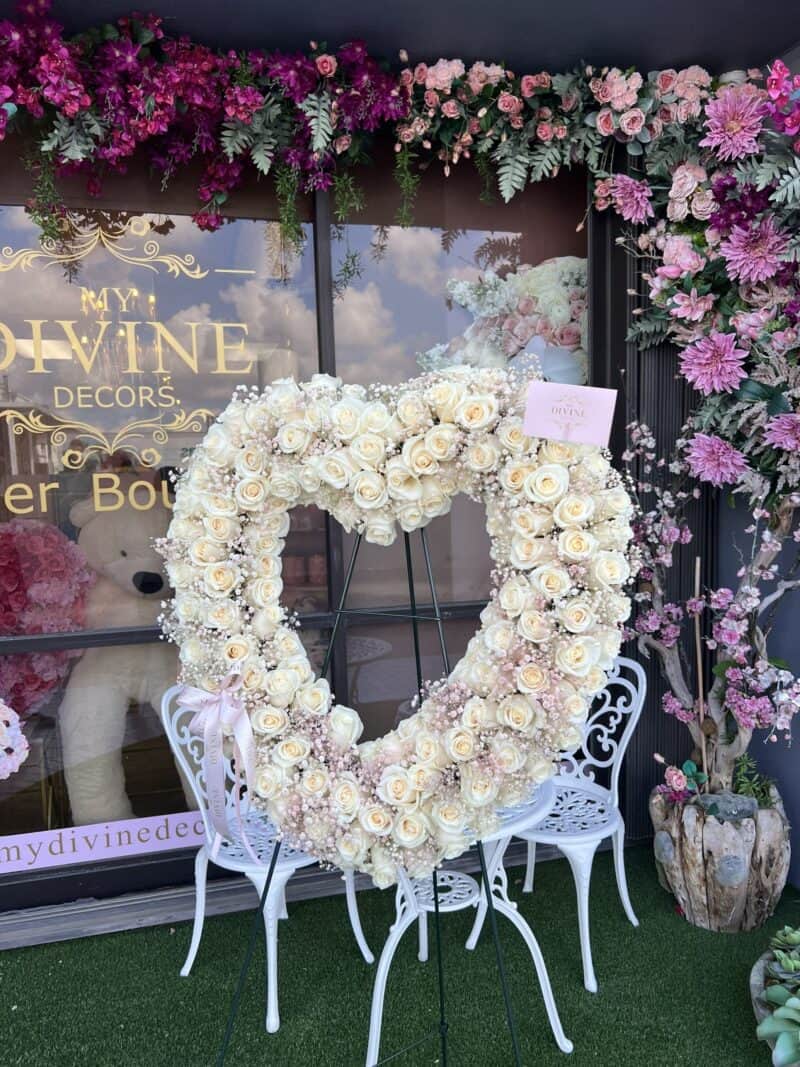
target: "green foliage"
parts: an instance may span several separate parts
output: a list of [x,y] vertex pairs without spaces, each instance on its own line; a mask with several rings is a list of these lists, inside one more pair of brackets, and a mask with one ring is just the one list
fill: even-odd
[[636,344],[640,350],[647,350],[665,342],[668,338],[669,318],[664,312],[659,309],[654,308],[648,310],[647,314],[635,317],[632,322],[626,336],[627,342]]
[[531,151],[529,163],[530,169],[530,182],[538,182],[556,175],[563,160],[562,148],[560,142],[541,143]]
[[400,191],[400,203],[396,215],[396,221],[399,226],[406,227],[413,225],[413,210],[420,181],[420,175],[413,165],[416,159],[415,155],[408,146],[403,146],[395,156],[395,165],[394,176]]
[[288,245],[297,251],[301,252],[304,242],[304,235],[297,211],[297,200],[299,193],[299,175],[297,171],[287,165],[281,164],[275,168],[275,185],[278,204],[278,213],[281,232]]
[[773,808],[772,788],[775,782],[758,771],[755,761],[745,752],[736,760],[733,777],[733,791],[738,794],[752,797],[756,799],[760,808]]
[[800,205],[800,162],[796,160],[787,166],[774,191],[771,195],[772,202],[789,206]]
[[337,222],[343,224],[347,222],[348,216],[359,213],[365,208],[365,201],[363,191],[356,182],[352,174],[344,172],[334,174],[333,185],[333,213]]
[[328,92],[323,92],[318,95],[312,95],[306,98],[299,106],[308,119],[312,136],[312,151],[321,153],[326,151],[330,145],[333,137],[333,123],[331,111],[331,98]]
[[33,179],[33,195],[28,206],[28,212],[32,220],[40,228],[40,239],[49,242],[58,242],[63,236],[61,223],[66,213],[66,209],[56,184],[55,175],[55,161],[51,154],[37,154],[25,158],[22,163]]
[[53,153],[54,159],[77,162],[92,158],[98,144],[104,139],[108,129],[108,124],[90,111],[80,113],[73,119],[69,119],[59,113],[55,116],[52,127],[39,146],[43,153]]
[[340,299],[348,287],[363,274],[363,266],[359,252],[348,249],[344,254],[341,260],[332,280],[332,288],[334,299]]
[[220,139],[223,151],[229,160],[247,153],[260,174],[266,175],[272,167],[278,150],[289,143],[292,135],[291,122],[281,105],[281,101],[275,97],[268,97],[263,105],[254,114],[250,123],[244,123],[237,119],[227,119],[223,125]]
[[762,158],[755,157],[741,162],[734,168],[734,174],[740,184],[753,184],[759,191],[778,181],[787,164],[787,159],[774,156],[766,156]]
[[507,141],[500,144],[493,154],[493,158],[498,165],[497,170],[497,178],[499,191],[504,202],[508,203],[516,193],[522,190],[527,183],[530,155],[515,141]]

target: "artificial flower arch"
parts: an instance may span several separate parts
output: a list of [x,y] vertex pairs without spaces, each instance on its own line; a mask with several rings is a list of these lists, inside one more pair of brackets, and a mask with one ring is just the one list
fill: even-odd
[[[242,699],[256,737],[256,799],[291,841],[329,864],[359,868],[384,887],[396,881],[398,867],[420,877],[495,828],[497,808],[523,801],[532,786],[552,775],[559,752],[577,745],[592,696],[604,686],[631,605],[622,591],[631,571],[628,555],[632,504],[619,475],[598,448],[527,438],[522,429],[523,383],[505,371],[460,367],[418,378],[398,387],[346,385],[324,374],[300,385],[286,378],[260,392],[241,389],[207,434],[178,481],[174,517],[162,548],[175,595],[164,621],[167,633],[179,644],[183,682],[213,691],[233,672],[240,678]],[[481,615],[481,626],[449,677],[428,687],[416,714],[379,740],[357,744],[363,726],[355,710],[336,703],[326,680],[316,677],[292,621],[281,604],[281,556],[292,506],[314,504],[376,544],[390,545],[397,529],[416,530],[447,511],[458,492],[485,502],[494,569],[490,603]]]

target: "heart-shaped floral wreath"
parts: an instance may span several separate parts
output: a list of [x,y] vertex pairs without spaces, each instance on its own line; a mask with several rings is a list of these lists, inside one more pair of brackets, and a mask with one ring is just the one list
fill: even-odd
[[[602,688],[621,641],[621,625],[629,614],[629,599],[622,591],[629,577],[632,504],[619,476],[599,448],[528,438],[522,430],[523,385],[505,371],[457,367],[394,387],[345,385],[325,374],[299,385],[290,379],[275,382],[261,393],[240,389],[194,453],[178,483],[174,515],[163,549],[175,595],[163,623],[180,648],[183,681],[211,691],[232,671],[242,678],[241,694],[257,740],[255,798],[290,840],[326,863],[365,870],[382,887],[394,883],[398,866],[418,877],[496,828],[498,808],[518,803],[554,771],[560,751],[576,746],[592,697]],[[281,556],[292,506],[314,504],[376,544],[389,545],[400,528],[413,531],[448,511],[457,492],[485,502],[494,568],[490,601],[463,658],[447,678],[428,686],[417,713],[379,740],[357,744],[363,725],[355,710],[335,703],[327,681],[316,677],[291,619],[281,604]]]

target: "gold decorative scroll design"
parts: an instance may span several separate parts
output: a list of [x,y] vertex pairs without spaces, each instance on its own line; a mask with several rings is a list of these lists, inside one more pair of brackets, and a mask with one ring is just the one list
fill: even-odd
[[[17,250],[5,245],[0,252],[0,273],[16,269],[27,270],[41,260],[46,268],[57,264],[67,264],[86,258],[97,248],[101,248],[123,263],[148,269],[156,273],[162,268],[175,277],[182,276],[196,280],[206,277],[209,271],[200,267],[194,255],[162,252],[159,242],[147,234],[151,232],[150,222],[140,216],[133,216],[111,232],[98,223],[90,223],[70,235],[68,242],[63,243],[56,239],[43,238],[38,249],[28,248]],[[134,243],[122,243],[127,235],[141,242],[138,248]]]
[[[162,453],[157,446],[165,446],[171,434],[180,432],[198,434],[205,431],[208,420],[215,418],[215,413],[207,409],[199,408],[191,412],[181,411],[165,421],[158,417],[131,421],[113,434],[107,434],[91,424],[46,413],[8,409],[0,411],[0,422],[5,421],[13,433],[20,436],[26,432],[49,435],[51,445],[57,448],[70,444],[60,456],[64,467],[71,470],[80,470],[91,456],[111,455],[123,450],[136,462],[143,466],[154,467],[161,463]],[[80,447],[75,447],[75,437],[81,437]]]

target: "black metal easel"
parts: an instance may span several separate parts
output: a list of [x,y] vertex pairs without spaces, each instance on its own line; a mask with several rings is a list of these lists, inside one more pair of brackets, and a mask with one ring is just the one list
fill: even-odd
[[[423,679],[419,635],[419,622],[436,622],[445,674],[449,674],[450,666],[442,617],[436,592],[427,538],[424,528],[419,531],[433,612],[423,614],[418,612],[414,584],[410,534],[404,532],[405,554],[409,594],[409,611],[384,611],[369,609],[349,609],[345,606],[363,536],[360,532],[355,539],[320,676],[325,677],[329,669],[342,617],[348,615],[388,617],[409,619],[412,624],[413,640],[418,693],[422,690]],[[436,1027],[416,1040],[380,1060],[379,1067],[394,1060],[402,1054],[423,1044],[438,1033],[440,1041],[442,1067],[448,1065],[448,1027],[446,1011],[443,956],[440,923],[438,879],[435,869],[432,875],[439,1000],[439,1021]],[[216,1063],[218,1067],[223,1067],[240,1003],[245,981],[253,958],[265,903],[272,880],[280,849],[279,843],[273,851],[266,881],[252,924],[250,937],[232,1001],[226,1026]],[[494,943],[499,975],[513,1050],[515,1067],[521,1067],[521,1058],[515,1019],[512,1006],[482,841],[477,841],[477,849],[481,871],[481,880],[486,897],[491,932]]]

